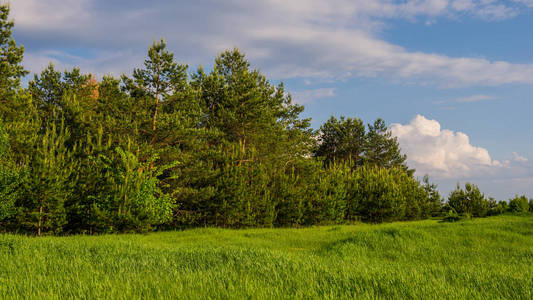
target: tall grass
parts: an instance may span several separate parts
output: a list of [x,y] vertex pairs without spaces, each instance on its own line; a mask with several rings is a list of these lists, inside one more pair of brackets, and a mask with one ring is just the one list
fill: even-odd
[[533,299],[533,216],[500,216],[455,223],[441,223],[431,220],[418,222],[306,228],[302,229],[259,229],[241,230],[203,229],[135,235],[82,236],[36,238],[12,235],[0,235],[0,297],[5,298],[60,299],[67,298],[95,299],[164,298],[182,299],[259,298],[428,298],[439,299],[480,298],[493,299],[498,298]]

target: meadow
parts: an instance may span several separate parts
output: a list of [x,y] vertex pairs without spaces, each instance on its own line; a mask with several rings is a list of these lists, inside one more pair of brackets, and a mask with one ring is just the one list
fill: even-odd
[[27,298],[36,299],[60,299],[69,298],[92,299],[138,299],[149,298],[170,299],[283,298],[287,299],[308,298],[431,298],[435,299],[482,298],[533,299],[533,216],[500,216],[449,223],[432,220],[375,225],[363,224],[301,228],[236,230],[208,228],[156,233],[92,236],[46,237],[40,238],[8,234],[0,235],[0,296],[5,299]]

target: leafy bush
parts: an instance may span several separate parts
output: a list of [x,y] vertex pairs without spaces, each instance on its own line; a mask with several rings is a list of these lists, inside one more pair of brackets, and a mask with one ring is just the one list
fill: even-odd
[[516,195],[515,197],[509,200],[509,209],[511,212],[520,213],[528,212],[529,208],[529,204],[528,199],[525,195],[520,196]]
[[347,200],[351,209],[347,218],[352,219],[360,218],[366,221],[377,222],[423,218],[431,214],[432,206],[428,204],[429,195],[419,182],[413,178],[401,167],[394,167],[389,169],[365,165],[356,169],[349,179],[351,182],[351,190],[347,191],[349,196]]
[[492,199],[492,200],[493,201],[489,200],[489,208],[488,215],[491,216],[503,214],[509,210],[509,207],[508,202],[504,201],[500,201],[496,203],[496,201]]
[[489,201],[485,198],[484,194],[480,191],[477,185],[466,182],[464,191],[458,183],[455,190],[450,193],[447,204],[452,208],[459,214],[469,214],[475,217],[485,217],[489,210]]

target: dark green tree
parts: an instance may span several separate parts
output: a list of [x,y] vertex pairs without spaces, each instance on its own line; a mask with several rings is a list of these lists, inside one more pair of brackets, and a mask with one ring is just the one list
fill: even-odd
[[15,215],[17,210],[15,204],[20,196],[20,187],[23,183],[24,177],[21,169],[14,164],[11,159],[9,140],[0,121],[0,225],[7,219]]
[[75,182],[76,166],[72,151],[67,148],[66,142],[69,137],[69,132],[63,121],[58,128],[54,122],[46,128],[44,134],[40,136],[40,140],[35,146],[36,148],[28,159],[26,163],[29,167],[28,174],[28,178],[25,188],[25,197],[18,204],[22,209],[19,218],[20,224],[25,224],[39,236],[43,233],[61,233],[66,222],[66,213],[64,204],[68,197],[72,194]]
[[334,161],[339,162],[347,161],[349,160],[354,167],[362,166],[363,162],[362,156],[365,143],[365,126],[361,119],[355,118],[346,118],[342,115],[339,120],[333,116],[321,126],[318,135],[318,145],[315,151],[315,156],[324,157],[326,163],[328,164]]
[[464,191],[458,183],[456,189],[451,192],[449,196],[447,205],[451,208],[456,212],[460,214],[467,214],[474,217],[484,217],[487,215],[489,208],[489,203],[484,194],[482,193],[477,185],[469,183],[465,183],[465,187]]
[[406,155],[402,154],[396,137],[393,137],[383,119],[379,118],[372,124],[368,124],[368,132],[365,139],[364,152],[365,163],[376,166],[385,168],[400,167],[407,171],[412,175],[415,170],[409,170],[406,164]]
[[174,61],[174,55],[167,50],[165,41],[162,39],[158,42],[154,42],[148,51],[148,57],[144,63],[144,69],[134,69],[133,77],[138,88],[154,99],[152,122],[152,144],[155,139],[160,100],[165,100],[168,96],[183,90],[187,83],[187,65],[181,65]]
[[24,47],[18,45],[12,37],[12,30],[14,23],[8,20],[10,10],[8,5],[0,5],[0,106],[3,105],[7,98],[11,97],[20,86],[21,77],[25,76],[28,73],[21,64],[23,59]]
[[40,74],[35,74],[34,79],[29,82],[28,89],[32,96],[34,104],[37,106],[43,125],[50,121],[59,122],[61,117],[65,117],[68,124],[70,115],[65,111],[68,109],[66,101],[82,101],[89,97],[92,87],[89,81],[92,76],[82,74],[78,68],[74,68],[70,71],[61,72],[56,70],[51,62]]
[[509,200],[509,208],[511,212],[520,213],[528,212],[529,210],[529,203],[528,198],[524,195],[521,196],[517,195],[515,197]]
[[238,144],[241,150],[240,163],[249,160],[248,149],[255,149],[255,158],[264,161],[271,159],[288,164],[295,159],[294,155],[308,154],[311,146],[309,126],[309,120],[298,118],[304,107],[292,103],[292,98],[286,94],[283,85],[273,86],[258,70],[250,68],[250,64],[238,49],[227,51],[216,57],[214,71],[207,75],[201,70],[193,77],[193,85],[199,88],[205,127],[210,128],[215,128],[224,134],[223,141],[229,144]]
[[441,214],[443,204],[443,200],[437,188],[436,184],[430,182],[428,175],[424,175],[422,182],[422,186],[426,194],[426,198],[427,200],[425,209],[427,213],[426,217],[427,216],[437,216]]

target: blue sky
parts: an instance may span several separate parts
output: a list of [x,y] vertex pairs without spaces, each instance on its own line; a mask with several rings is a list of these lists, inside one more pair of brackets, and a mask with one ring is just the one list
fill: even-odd
[[489,195],[505,200],[517,193],[533,197],[533,100],[533,0],[373,0],[290,0],[247,1],[243,0],[150,1],[86,0],[0,0],[10,2],[15,23],[15,38],[26,47],[25,67],[37,73],[52,60],[61,69],[77,66],[96,75],[129,73],[142,64],[148,46],[154,39],[165,38],[179,61],[188,63],[193,71],[200,63],[209,68],[218,52],[236,46],[245,52],[254,66],[259,68],[274,82],[283,81],[295,100],[306,105],[305,116],[313,118],[313,127],[318,128],[330,115],[359,117],[369,123],[379,116],[387,120],[418,175],[429,174],[446,196],[456,182],[474,181]]

